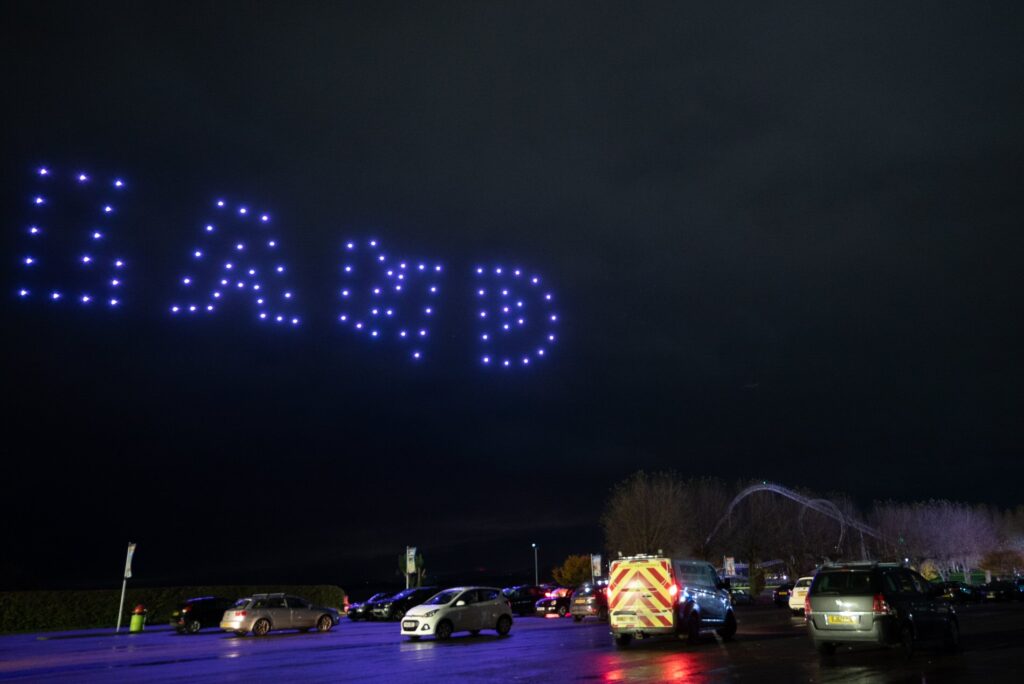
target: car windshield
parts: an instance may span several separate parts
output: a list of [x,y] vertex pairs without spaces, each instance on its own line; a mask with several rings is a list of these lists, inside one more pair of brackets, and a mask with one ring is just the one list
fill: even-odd
[[240,608],[245,607],[251,600],[251,598],[243,598],[237,600],[233,605],[233,607]]
[[803,578],[796,581],[795,587],[801,588],[810,586],[811,582],[811,578]]
[[818,574],[810,589],[810,594],[824,594],[828,593],[848,595],[869,595],[876,592],[876,586],[870,571],[838,571]]
[[374,594],[366,601],[371,602],[386,598],[387,594],[383,592]]
[[450,603],[457,596],[461,593],[461,590],[446,590],[435,595],[426,601],[424,605],[442,605]]

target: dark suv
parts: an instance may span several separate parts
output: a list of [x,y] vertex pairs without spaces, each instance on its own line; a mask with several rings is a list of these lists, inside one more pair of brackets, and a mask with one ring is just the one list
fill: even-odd
[[959,646],[959,628],[955,608],[947,601],[942,600],[942,588],[932,585],[916,572],[896,564],[870,563],[852,563],[825,566],[815,575],[805,602],[805,610],[809,633],[817,650],[824,655],[833,654],[838,643],[873,643],[887,645],[902,645],[909,656],[919,640],[941,641],[951,651]]
[[233,605],[234,601],[220,597],[209,596],[188,599],[179,605],[177,609],[172,612],[170,623],[180,634],[194,634],[207,627],[218,627],[224,611]]
[[503,589],[502,593],[508,601],[511,609],[514,613],[520,616],[526,616],[535,614],[535,605],[537,601],[545,597],[546,590],[544,587],[533,585],[519,585]]
[[372,612],[374,619],[383,620],[400,620],[410,608],[420,605],[440,591],[437,587],[418,587],[405,590],[389,598],[375,602],[372,607]]

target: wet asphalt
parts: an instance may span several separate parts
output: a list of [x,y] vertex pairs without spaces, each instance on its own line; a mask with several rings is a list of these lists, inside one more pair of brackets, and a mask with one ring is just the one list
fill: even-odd
[[508,638],[485,632],[478,636],[457,635],[448,642],[411,642],[400,637],[397,623],[343,622],[327,634],[283,632],[261,638],[239,637],[212,630],[185,637],[164,628],[149,628],[142,634],[112,636],[109,630],[1,636],[0,641],[0,680],[43,682],[59,681],[88,682],[146,681],[151,682],[243,681],[450,682],[979,682],[986,684],[1024,681],[1024,603],[970,606],[960,609],[963,648],[955,655],[924,648],[908,659],[901,650],[872,647],[843,648],[833,657],[822,658],[811,648],[802,619],[785,610],[766,606],[738,607],[739,631],[734,642],[722,643],[711,634],[697,646],[673,639],[640,641],[621,651],[614,647],[606,625],[589,619],[578,624],[569,619],[517,618]]

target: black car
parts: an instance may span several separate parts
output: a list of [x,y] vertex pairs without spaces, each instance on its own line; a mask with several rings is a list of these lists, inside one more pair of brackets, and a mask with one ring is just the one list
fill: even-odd
[[958,649],[960,638],[959,625],[954,604],[941,598],[942,589],[931,584],[915,571],[897,564],[863,562],[823,566],[814,577],[807,598],[808,611],[806,615],[807,628],[816,649],[823,655],[833,655],[838,644],[866,643],[903,646],[909,656],[920,641],[933,641],[941,643],[950,650]]
[[351,604],[347,612],[348,618],[354,621],[372,619],[372,603],[391,597],[392,594],[387,592],[380,592],[375,594],[365,601]]
[[984,600],[990,602],[1002,602],[1016,600],[1020,600],[1021,594],[1015,582],[1002,580],[996,580],[988,583],[981,588],[981,593]]
[[520,616],[533,615],[535,612],[535,606],[537,601],[543,598],[548,590],[543,587],[535,585],[518,585],[503,589],[502,592],[508,602],[511,609],[514,613]]
[[953,581],[935,583],[936,590],[940,592],[939,596],[944,600],[959,604],[980,601],[983,597],[978,587],[973,587],[963,582]]
[[388,598],[375,602],[372,608],[372,612],[375,619],[390,620],[400,620],[405,614],[408,609],[421,604],[439,591],[438,587],[418,587],[405,590]]
[[563,587],[559,587],[546,592],[545,597],[539,600],[535,604],[535,614],[545,617],[552,615],[559,617],[566,617],[570,612],[571,602],[573,594],[573,589]]
[[572,597],[570,612],[575,622],[580,622],[586,617],[595,617],[603,621],[608,619],[608,581],[593,583],[585,583],[575,590]]
[[794,586],[794,583],[783,583],[776,588],[773,592],[773,599],[774,605],[778,607],[789,608],[789,598]]
[[753,605],[755,602],[753,596],[747,591],[743,589],[732,589],[730,592],[731,601],[734,606],[741,605]]
[[212,596],[190,598],[179,605],[177,609],[171,613],[170,625],[182,634],[195,634],[204,628],[213,627],[218,627],[224,612],[234,604],[233,600]]

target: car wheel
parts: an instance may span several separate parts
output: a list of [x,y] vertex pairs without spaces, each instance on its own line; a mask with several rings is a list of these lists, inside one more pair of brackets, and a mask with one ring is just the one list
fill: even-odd
[[252,632],[254,636],[265,636],[270,630],[271,625],[268,619],[259,619],[254,624],[252,628]]
[[583,616],[579,615],[573,615],[573,620],[578,623],[582,621],[583,620]]
[[829,642],[815,642],[815,648],[820,655],[825,656],[830,656],[835,654],[836,648],[836,644]]
[[435,627],[435,636],[437,640],[443,641],[448,639],[452,636],[453,628],[452,623],[444,619]]
[[944,641],[944,645],[947,651],[952,652],[958,651],[960,647],[960,636],[958,624],[956,620],[951,619],[948,624],[946,635]]
[[512,625],[512,619],[507,615],[503,615],[498,618],[496,626],[496,631],[499,636],[505,636],[510,632]]
[[915,648],[915,642],[914,631],[912,625],[906,623],[901,630],[901,644],[905,654],[908,658],[912,656]]
[[472,629],[474,630],[469,630],[471,636],[477,636],[479,635],[481,630],[477,629]]
[[392,613],[392,619],[397,621],[403,618],[406,611],[399,608],[395,608]]
[[734,614],[730,610],[726,616],[723,626],[717,630],[717,633],[723,640],[728,641],[732,640],[737,630],[737,623]]
[[559,606],[557,610],[557,613],[559,618],[563,618],[567,615],[568,611],[566,607],[564,606]]
[[701,623],[700,616],[696,613],[692,613],[688,624],[687,633],[688,643],[695,644],[700,641],[700,636]]
[[197,620],[192,620],[187,623],[186,627],[186,631],[190,634],[194,634],[200,631],[201,627],[201,623]]
[[615,643],[616,647],[621,648],[628,647],[632,640],[632,635],[628,634],[617,634],[614,638]]
[[317,631],[322,633],[327,632],[331,630],[333,626],[333,621],[330,615],[325,614],[319,617],[317,621],[316,626]]

